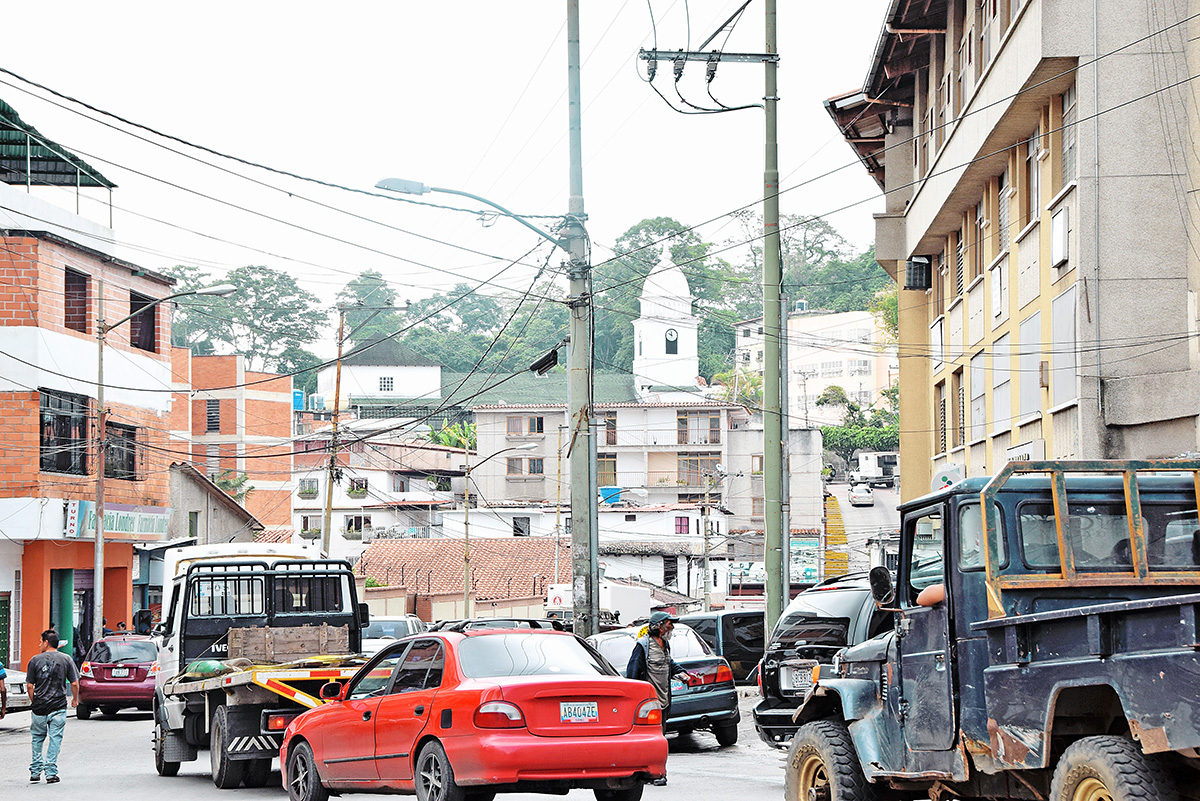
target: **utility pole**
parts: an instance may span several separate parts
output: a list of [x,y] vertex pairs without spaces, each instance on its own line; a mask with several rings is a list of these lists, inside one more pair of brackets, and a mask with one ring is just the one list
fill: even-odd
[[585,637],[598,632],[599,607],[597,562],[598,512],[596,505],[595,443],[592,416],[592,375],[591,352],[592,330],[590,278],[590,255],[587,248],[582,174],[579,0],[567,0],[569,149],[569,198],[567,222],[563,239],[569,256],[568,273],[570,318],[568,421],[570,427],[569,452],[574,630],[576,636]]
[[782,504],[781,525],[782,555],[781,565],[782,601],[780,616],[791,600],[791,551],[790,490],[790,432],[792,428],[790,410],[789,328],[788,297],[781,294],[782,324],[780,336],[782,435],[783,446],[782,450],[781,491]]
[[[766,577],[766,630],[768,639],[785,605],[782,594],[782,550],[784,506],[786,499],[783,495],[784,447],[781,402],[781,340],[785,329],[781,306],[782,269],[779,230],[779,188],[777,110],[777,61],[766,61],[765,66],[764,104],[765,116],[764,226],[763,238],[764,260],[763,294],[764,298],[764,478],[765,524],[764,538]],[[776,0],[766,0],[765,49],[768,54],[777,54],[777,29]]]
[[337,459],[339,440],[338,426],[340,414],[340,385],[344,337],[345,311],[339,307],[339,321],[337,337],[337,356],[335,372],[335,388],[333,402],[332,433],[326,487],[322,535],[322,546],[324,555],[329,555],[331,544],[331,534],[333,487],[337,470]]

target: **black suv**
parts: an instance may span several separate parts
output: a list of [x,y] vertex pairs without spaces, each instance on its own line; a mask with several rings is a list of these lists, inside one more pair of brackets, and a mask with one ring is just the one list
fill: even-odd
[[830,578],[797,595],[786,608],[776,625],[762,661],[759,673],[759,688],[762,698],[753,710],[755,726],[761,739],[772,746],[785,748],[799,727],[791,718],[811,686],[811,669],[818,664],[830,664],[835,653],[848,645],[855,645],[893,628],[893,614],[876,609],[865,572]]

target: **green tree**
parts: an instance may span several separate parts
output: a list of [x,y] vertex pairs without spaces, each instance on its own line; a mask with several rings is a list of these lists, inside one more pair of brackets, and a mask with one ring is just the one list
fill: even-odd
[[722,372],[715,374],[712,379],[713,383],[721,387],[718,397],[726,402],[739,403],[753,411],[762,410],[764,397],[763,390],[763,376],[755,372],[736,369]]
[[277,370],[281,373],[296,373],[293,377],[293,388],[302,391],[306,397],[316,391],[317,385],[317,368],[324,363],[318,356],[303,348],[296,346],[290,346],[279,355]]
[[898,319],[898,287],[893,282],[890,286],[879,291],[872,298],[868,308],[873,313],[880,328],[883,332],[885,344],[897,344],[899,340]]
[[255,489],[253,485],[248,484],[248,475],[232,469],[224,469],[213,478],[213,483],[243,506],[250,493]]
[[436,431],[431,430],[426,437],[429,442],[443,446],[471,450],[476,450],[476,424],[461,422],[451,425],[447,425]]
[[345,328],[348,350],[353,346],[388,336],[398,331],[403,325],[403,314],[394,308],[397,298],[395,290],[387,283],[379,272],[366,269],[362,274],[349,281],[336,297],[336,306],[345,310]]

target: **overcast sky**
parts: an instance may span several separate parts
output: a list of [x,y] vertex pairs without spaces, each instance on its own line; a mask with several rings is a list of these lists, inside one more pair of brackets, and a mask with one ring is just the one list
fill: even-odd
[[[135,122],[219,152],[322,181],[370,191],[380,178],[395,176],[484,195],[519,214],[558,215],[567,211],[566,0],[478,0],[320,4],[218,1],[199,4],[60,2],[41,0],[18,36],[6,37],[0,66],[34,82]],[[328,301],[352,277],[368,267],[382,271],[404,300],[457,284],[491,280],[487,292],[528,289],[533,267],[504,267],[540,243],[536,235],[507,219],[484,226],[472,216],[310,185],[212,156],[115,122],[1,74],[0,96],[44,135],[77,153],[116,184],[114,227],[129,260],[158,271],[180,262],[204,266],[216,273],[251,263],[287,270]],[[645,217],[668,216],[697,227],[706,242],[740,241],[743,231],[726,214],[762,198],[763,115],[760,109],[692,117],[674,112],[646,85],[638,47],[670,49],[697,47],[742,0],[582,0],[584,194],[594,262],[609,257],[616,237]],[[840,3],[779,0],[781,210],[786,214],[822,214],[860,250],[873,239],[872,213],[882,209],[879,193],[823,109],[821,100],[860,87],[882,22],[887,0],[846,0]],[[725,62],[711,87],[716,98],[730,106],[761,101],[763,66]],[[764,45],[763,0],[754,0],[723,48],[730,52],[762,52]],[[703,85],[703,64],[691,63],[680,85],[691,103],[711,107]],[[655,85],[678,105],[669,64],[662,64]],[[422,199],[477,208],[471,201],[435,194]],[[67,190],[43,190],[63,205],[75,205]],[[522,262],[540,265],[548,255],[548,244]],[[83,213],[105,222],[108,214],[92,202]]]

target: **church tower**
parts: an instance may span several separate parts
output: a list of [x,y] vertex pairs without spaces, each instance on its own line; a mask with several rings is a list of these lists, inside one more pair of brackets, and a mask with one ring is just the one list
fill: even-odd
[[646,278],[640,300],[640,316],[633,321],[634,337],[633,371],[636,390],[641,400],[696,400],[701,391],[698,387],[698,319],[692,312],[693,297],[686,277],[680,267],[665,255]]

